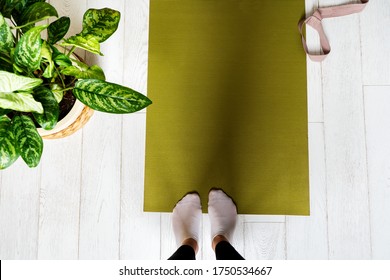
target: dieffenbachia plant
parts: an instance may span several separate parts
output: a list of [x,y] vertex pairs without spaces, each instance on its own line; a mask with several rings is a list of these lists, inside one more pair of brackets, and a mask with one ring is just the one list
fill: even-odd
[[[83,103],[95,110],[111,113],[130,113],[141,110],[151,104],[150,100],[145,96],[127,87],[105,81],[104,71],[97,65],[88,65],[71,57],[76,47],[95,54],[101,55],[100,44],[106,40],[117,30],[120,19],[120,12],[108,8],[100,9],[90,9],[85,12],[82,25],[82,31],[78,34],[66,38],[70,25],[70,17],[59,17],[55,8],[44,0],[0,0],[0,169],[8,168],[20,155],[29,167],[34,167],[38,165],[42,154],[43,142],[34,123],[38,123],[43,129],[50,130],[56,126],[59,116],[59,104],[63,97],[63,93],[71,90],[74,96]],[[48,19],[53,19],[50,24],[46,24]],[[41,36],[46,33],[45,39]]]

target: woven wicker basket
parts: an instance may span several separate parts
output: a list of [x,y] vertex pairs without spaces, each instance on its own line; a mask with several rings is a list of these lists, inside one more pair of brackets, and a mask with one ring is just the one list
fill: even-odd
[[78,101],[77,100],[70,113],[62,120],[61,120],[53,130],[47,131],[40,128],[38,131],[43,139],[57,139],[66,137],[71,135],[83,127],[89,120],[95,111]]

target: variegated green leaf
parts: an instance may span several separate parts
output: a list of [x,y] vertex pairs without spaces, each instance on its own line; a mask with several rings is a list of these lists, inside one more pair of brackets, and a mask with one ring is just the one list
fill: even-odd
[[58,104],[59,103],[60,103],[63,98],[63,92],[64,92],[62,87],[60,85],[56,84],[52,84],[51,86],[51,90]]
[[58,66],[67,67],[72,65],[72,63],[68,56],[64,55],[66,54],[60,54],[62,55],[58,55],[54,57],[53,58],[54,61]]
[[49,65],[49,67],[48,65],[42,75],[45,78],[53,78],[54,74],[54,69],[53,67]]
[[34,90],[34,98],[41,103],[44,109],[43,114],[33,113],[35,120],[40,124],[42,128],[46,130],[50,130],[54,128],[58,122],[59,112],[59,105],[51,90],[45,87],[41,86]]
[[13,66],[13,72],[20,74],[23,74],[25,71],[23,68],[14,63]]
[[34,88],[38,86],[44,82],[40,79],[36,78],[31,78],[14,74],[6,71],[0,71],[0,92],[11,93],[9,92],[22,91],[27,91]]
[[21,116],[15,116],[13,119],[13,131],[15,136],[16,144],[21,156],[26,163],[30,167],[35,167],[39,164],[43,149],[43,143],[42,139],[37,130],[31,118],[22,114]]
[[6,93],[0,92],[0,107],[4,109],[9,109],[21,112],[34,112],[43,113],[43,109],[42,104],[38,102],[33,98],[32,94],[28,92]]
[[52,51],[50,47],[46,41],[43,41],[42,45],[41,54],[42,58],[46,59],[46,61],[52,61]]
[[13,35],[9,26],[5,20],[1,13],[0,14],[0,51],[2,51],[9,52],[14,45],[14,40]]
[[19,9],[24,5],[26,0],[1,0],[0,3],[0,11],[4,17],[9,18],[11,17],[12,13],[15,9]]
[[72,62],[68,56],[59,51],[56,47],[52,46],[51,47],[53,51],[53,60],[57,65],[65,67],[73,65],[72,64]]
[[4,116],[0,116],[0,170],[4,169],[10,166],[17,160],[19,156],[19,152],[16,146],[15,139],[12,127],[11,121],[8,117]]
[[102,9],[90,9],[85,12],[83,19],[83,27],[82,31],[79,35],[85,37],[92,36],[97,39],[98,42],[103,42],[106,40],[117,30],[120,19],[120,12],[107,8]]
[[70,25],[70,18],[68,17],[62,17],[57,20],[51,23],[48,28],[48,41],[50,44],[54,44],[63,39],[67,32],[68,32]]
[[97,39],[92,36],[88,36],[84,37],[79,35],[76,35],[64,40],[64,42],[60,45],[65,46],[71,46],[78,47],[95,54],[103,55],[100,51],[100,44]]
[[27,7],[35,3],[40,2],[44,2],[47,0],[23,0],[26,2],[24,7]]
[[143,109],[152,103],[147,97],[129,88],[99,80],[93,79],[87,79],[83,80],[79,80],[76,84],[73,93],[82,103],[96,110],[111,113],[132,113]]
[[23,12],[20,19],[19,25],[26,25],[23,30],[26,31],[33,27],[35,23],[46,19],[53,16],[58,17],[58,14],[56,10],[53,6],[48,3],[42,2],[37,2],[27,7]]
[[36,87],[42,83],[42,79],[30,78],[21,76],[11,73],[4,71],[0,71],[0,108],[14,110],[22,112],[43,112],[42,105],[38,102],[36,102],[31,93],[32,89]]
[[51,64],[47,66],[43,74],[41,75],[45,78],[52,78],[54,73],[54,65]]
[[[16,6],[12,13],[12,17],[13,19],[17,24],[19,27],[21,24],[21,18],[23,13],[28,7],[37,2],[44,2],[47,0],[16,0],[20,2],[19,5]],[[12,1],[14,0],[10,0]]]
[[105,80],[105,76],[103,70],[98,65],[94,65],[90,67],[86,64],[79,61],[74,60],[74,64],[77,66],[70,66],[62,70],[61,73],[65,75],[72,76],[73,76],[78,79],[94,79]]
[[18,66],[27,68],[28,70],[33,71],[37,70],[40,66],[41,56],[42,40],[40,34],[42,30],[46,29],[49,25],[41,25],[43,26],[38,26],[31,29],[22,36],[16,47],[14,56],[15,62]]
[[37,2],[45,2],[46,0],[13,0],[5,0],[8,1],[15,2],[19,3],[17,5],[16,3],[15,10],[21,13],[28,7],[33,4]]
[[47,62],[48,64],[45,70],[44,69],[43,77],[48,78],[52,78],[55,70],[55,67],[54,62],[52,58],[52,51],[48,44],[47,45],[46,41],[43,41],[41,52],[41,56],[43,60]]

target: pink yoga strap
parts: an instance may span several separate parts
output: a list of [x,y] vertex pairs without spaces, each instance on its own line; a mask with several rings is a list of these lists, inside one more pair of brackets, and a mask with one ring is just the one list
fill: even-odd
[[[310,59],[313,61],[320,62],[324,60],[330,52],[331,48],[322,26],[322,19],[343,16],[361,12],[365,8],[369,1],[370,0],[361,0],[361,3],[352,4],[348,4],[344,5],[317,9],[314,14],[306,19],[301,20],[298,25],[299,29],[302,39],[303,46]],[[310,54],[303,33],[303,26],[306,24],[314,28],[319,34],[321,47],[323,54]]]

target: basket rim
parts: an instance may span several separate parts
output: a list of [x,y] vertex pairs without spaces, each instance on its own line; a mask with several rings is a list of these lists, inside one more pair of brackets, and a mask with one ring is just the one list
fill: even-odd
[[37,128],[37,129],[39,133],[42,137],[50,135],[55,134],[65,129],[76,121],[82,112],[86,105],[85,105],[78,100],[76,98],[76,100],[72,108],[69,112],[63,119],[59,121],[55,127],[51,130],[46,130],[42,128]]
[[73,134],[84,127],[85,124],[89,121],[92,116],[94,112],[94,110],[87,106],[83,104],[84,105],[82,111],[78,114],[76,119],[71,123],[67,126],[62,128],[62,130],[42,136],[43,139],[56,139],[63,138],[69,136]]

